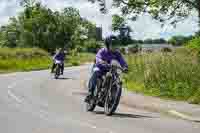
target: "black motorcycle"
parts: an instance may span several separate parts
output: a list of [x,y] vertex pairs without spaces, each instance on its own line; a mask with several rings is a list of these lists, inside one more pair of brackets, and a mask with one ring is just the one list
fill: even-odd
[[104,113],[109,116],[113,114],[116,110],[120,101],[120,99],[122,91],[122,82],[120,76],[120,75],[123,71],[123,70],[120,66],[116,64],[111,64],[113,65],[109,65],[109,71],[103,76],[98,78],[97,80],[97,84],[93,94],[92,98],[89,99],[89,102],[86,103],[86,107],[87,111],[92,111],[94,110],[96,106],[103,107],[104,109]]
[[56,59],[55,64],[56,64],[55,71],[54,75],[55,79],[58,79],[61,74],[61,69],[62,71],[61,67],[62,69],[62,62],[57,60]]

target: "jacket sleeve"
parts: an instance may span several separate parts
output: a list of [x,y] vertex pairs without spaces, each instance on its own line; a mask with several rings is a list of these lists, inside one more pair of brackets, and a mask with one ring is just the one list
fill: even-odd
[[105,59],[103,59],[103,54],[104,50],[103,48],[99,50],[96,56],[96,63],[98,64]]
[[57,54],[56,54],[53,56],[53,60],[55,60],[57,56]]
[[124,58],[120,52],[117,52],[117,59],[120,64],[123,68],[128,68],[128,65]]
[[108,67],[107,64],[103,64],[100,62],[105,61],[106,61],[104,54],[105,50],[104,48],[103,48],[99,50],[96,56],[96,65],[99,69],[103,71],[107,71]]

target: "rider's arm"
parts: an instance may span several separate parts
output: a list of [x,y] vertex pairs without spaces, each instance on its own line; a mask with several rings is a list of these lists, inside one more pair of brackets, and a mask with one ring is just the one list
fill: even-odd
[[124,68],[128,69],[128,65],[125,60],[121,53],[120,52],[116,52],[117,56],[117,59],[121,66]]
[[106,62],[104,58],[104,55],[105,49],[103,48],[99,50],[96,56],[96,63],[99,64],[106,64]]
[[52,59],[55,60],[57,56],[57,54],[55,54]]

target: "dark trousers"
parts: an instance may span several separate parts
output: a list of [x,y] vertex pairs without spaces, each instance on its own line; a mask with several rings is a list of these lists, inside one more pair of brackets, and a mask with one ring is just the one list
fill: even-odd
[[92,74],[91,78],[90,78],[88,86],[89,90],[89,93],[92,94],[93,94],[97,84],[97,80],[99,76],[100,78],[100,72],[98,71],[94,71]]

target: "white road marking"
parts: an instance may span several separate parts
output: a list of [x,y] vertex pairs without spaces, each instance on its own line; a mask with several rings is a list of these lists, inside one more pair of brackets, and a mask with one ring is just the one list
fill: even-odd
[[22,103],[24,101],[22,100],[13,93],[12,94],[11,90],[8,90],[8,95],[17,101],[18,103]]
[[88,123],[83,123],[79,122],[80,124],[80,125],[88,127],[93,129],[100,130],[103,132],[111,133],[115,133],[115,132],[108,130],[110,129],[104,128],[100,128],[92,124]]
[[91,128],[96,129],[98,128],[95,126],[91,126]]
[[176,116],[186,120],[197,122],[200,122],[200,118],[192,117],[182,113],[178,112],[175,110],[171,110],[167,112],[169,113]]
[[25,78],[27,79],[20,80],[19,82],[15,82],[9,85],[8,88],[9,89],[11,89],[17,86],[17,84],[22,83],[25,81],[31,81],[33,79],[29,78]]
[[6,77],[15,76],[19,73],[12,73],[8,74],[1,74],[0,77]]
[[9,84],[8,89],[10,89],[14,88],[17,84],[18,83],[14,83],[10,85]]
[[177,116],[182,118],[185,119],[190,119],[190,116],[188,116],[179,112],[178,112],[174,110],[169,110],[171,111],[167,111],[170,113]]

